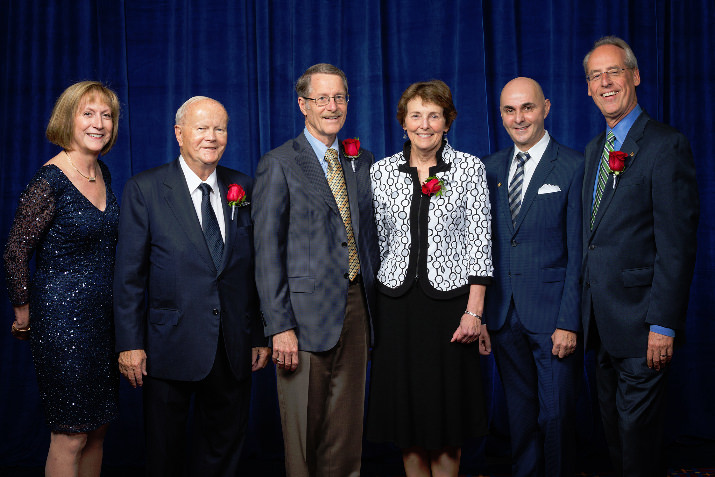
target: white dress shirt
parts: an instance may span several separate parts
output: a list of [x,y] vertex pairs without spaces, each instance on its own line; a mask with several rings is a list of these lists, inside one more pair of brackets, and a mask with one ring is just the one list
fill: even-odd
[[549,143],[550,136],[546,130],[544,135],[532,148],[527,151],[521,151],[515,144],[512,159],[509,171],[509,180],[508,184],[511,184],[511,181],[516,171],[516,162],[514,159],[519,152],[526,152],[530,155],[530,159],[524,163],[524,175],[522,189],[522,199],[525,194],[534,172]]
[[189,167],[186,163],[184,158],[180,155],[180,164],[194,207],[198,219],[203,229],[203,219],[201,211],[202,196],[202,192],[199,187],[202,182],[208,183],[212,190],[209,198],[218,222],[222,238],[225,244],[225,226],[223,210],[219,187],[215,169],[209,176],[206,181],[202,181]]

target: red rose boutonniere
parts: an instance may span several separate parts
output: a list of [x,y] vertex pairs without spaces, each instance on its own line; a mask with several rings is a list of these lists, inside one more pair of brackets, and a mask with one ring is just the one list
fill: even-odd
[[232,206],[231,207],[231,220],[234,220],[235,207],[243,207],[249,205],[249,202],[246,201],[246,194],[244,190],[240,185],[236,184],[230,184],[228,188],[227,197],[228,205]]
[[628,156],[628,154],[624,152],[620,151],[609,151],[609,167],[610,171],[614,176],[613,188],[615,189],[618,177],[624,170],[625,166],[625,160]]
[[443,191],[444,181],[435,176],[429,176],[422,185],[422,193],[429,196],[435,195],[437,196],[441,196]]
[[343,151],[345,156],[350,159],[354,159],[358,157],[361,153],[360,148],[360,143],[359,138],[349,138],[342,141]]

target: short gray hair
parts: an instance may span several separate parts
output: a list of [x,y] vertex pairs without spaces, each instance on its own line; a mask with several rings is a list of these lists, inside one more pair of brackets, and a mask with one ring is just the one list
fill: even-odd
[[343,82],[346,94],[348,91],[348,85],[346,76],[344,72],[338,68],[330,64],[324,63],[320,63],[310,67],[303,73],[296,83],[295,88],[298,97],[305,97],[310,94],[311,79],[313,74],[327,74],[340,76]]
[[204,96],[194,96],[185,101],[179,108],[176,113],[175,118],[175,125],[182,125],[187,110],[190,105],[196,102],[204,100],[208,100],[215,101],[221,104],[221,103],[211,98]]
[[593,51],[597,48],[604,45],[614,45],[624,50],[625,54],[625,67],[632,69],[638,69],[638,65],[637,60],[633,51],[626,41],[616,36],[605,36],[596,41],[590,51],[585,56],[583,62],[584,71],[587,76],[589,74],[588,67],[588,62]]

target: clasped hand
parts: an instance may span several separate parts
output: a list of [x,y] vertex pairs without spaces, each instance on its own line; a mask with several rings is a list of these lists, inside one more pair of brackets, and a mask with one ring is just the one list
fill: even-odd
[[491,347],[490,338],[485,324],[482,324],[480,319],[465,313],[462,316],[459,327],[455,331],[450,342],[469,344],[479,340],[479,353],[482,355],[488,355],[491,351]]

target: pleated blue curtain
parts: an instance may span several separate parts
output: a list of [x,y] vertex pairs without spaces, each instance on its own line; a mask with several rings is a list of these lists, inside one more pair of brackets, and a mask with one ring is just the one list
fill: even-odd
[[[715,167],[712,158],[715,70],[711,61],[715,40],[710,24],[715,14],[712,0],[671,1],[645,0],[578,2],[571,0],[426,0],[421,2],[366,0],[202,0],[149,1],[129,0],[3,0],[0,21],[0,237],[4,245],[20,193],[37,169],[59,150],[44,139],[44,130],[55,99],[69,84],[82,79],[101,79],[116,90],[122,103],[119,140],[106,158],[118,196],[130,175],[174,159],[179,154],[173,132],[175,110],[190,96],[205,95],[221,100],[230,114],[229,143],[221,163],[252,175],[261,155],[300,133],[303,125],[293,86],[300,73],[316,62],[330,62],[342,68],[348,76],[351,101],[342,137],[356,137],[380,159],[401,149],[403,131],[395,118],[397,100],[411,82],[438,78],[450,85],[459,114],[447,137],[456,148],[482,157],[510,144],[498,114],[500,88],[515,76],[529,76],[539,81],[553,105],[545,127],[561,142],[578,150],[604,128],[604,120],[588,96],[581,61],[595,39],[611,33],[627,39],[638,57],[642,81],[637,93],[641,104],[651,115],[685,132],[695,153],[701,201],[698,259],[690,302],[687,343],[673,362],[668,436],[715,439],[715,381],[709,352],[715,331],[711,274],[715,244],[713,216]],[[0,335],[0,466],[42,464],[49,434],[44,426],[28,344],[14,341],[8,332]],[[253,406],[246,452],[258,458],[281,458],[282,447],[272,370],[254,376]],[[140,393],[122,383],[122,419],[112,426],[106,447],[107,465],[141,465],[143,446]],[[492,359],[484,360],[484,377],[492,426],[491,438],[468,449],[464,462],[478,467],[487,453],[508,454],[508,434],[500,386]],[[600,445],[592,379],[587,366],[582,395],[580,433],[584,447]],[[12,313],[4,288],[0,291],[1,323],[10,324]],[[386,450],[367,444],[365,453],[378,459]]]

